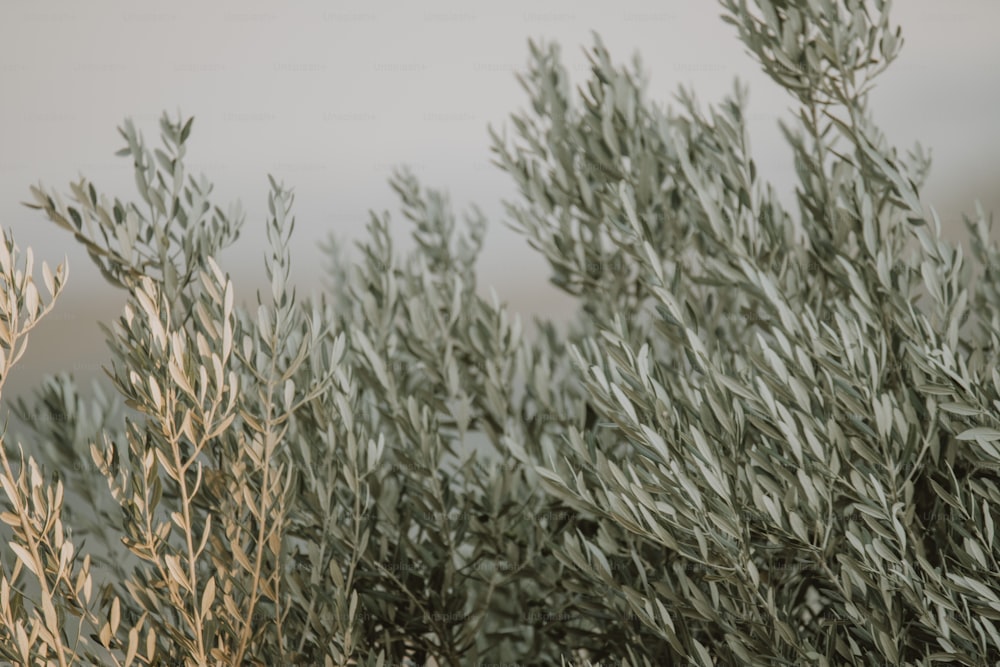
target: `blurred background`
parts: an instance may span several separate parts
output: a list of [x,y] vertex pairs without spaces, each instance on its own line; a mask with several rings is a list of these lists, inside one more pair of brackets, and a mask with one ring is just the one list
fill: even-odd
[[[518,235],[502,225],[502,200],[516,195],[511,179],[491,164],[487,126],[503,129],[510,113],[525,106],[526,98],[513,76],[527,64],[528,38],[558,41],[576,84],[588,77],[584,53],[596,29],[619,64],[638,51],[651,78],[651,98],[669,102],[680,83],[692,85],[703,105],[721,99],[737,76],[750,86],[749,126],[759,172],[774,183],[792,210],[793,173],[789,151],[777,127],[777,118],[788,117],[792,100],[760,72],[713,0],[622,0],[615,3],[551,0],[388,2],[242,1],[104,2],[2,0],[0,16],[0,222],[50,266],[69,258],[70,281],[54,313],[33,332],[29,350],[6,384],[6,399],[36,387],[45,374],[68,370],[89,385],[110,357],[97,324],[119,316],[125,295],[106,284],[79,244],[40,214],[21,205],[37,182],[68,193],[68,183],[84,175],[108,196],[137,200],[130,161],[113,155],[124,143],[115,128],[129,115],[152,146],[158,144],[158,119],[163,111],[195,117],[187,158],[188,174],[204,173],[215,185],[214,202],[222,207],[239,198],[248,214],[242,237],[220,260],[235,279],[238,300],[253,305],[255,289],[263,286],[268,172],[295,189],[297,223],[292,246],[294,281],[304,293],[319,287],[324,258],[317,245],[331,230],[346,241],[363,238],[369,210],[396,212],[396,202],[385,181],[395,165],[408,164],[425,185],[448,190],[458,211],[475,201],[492,221],[479,269],[482,292],[492,287],[529,324],[534,313],[564,319],[573,305],[548,283],[546,265]],[[875,117],[893,144],[907,150],[918,140],[932,151],[935,164],[923,198],[938,210],[952,239],[964,237],[961,212],[973,213],[977,197],[988,211],[998,208],[1000,67],[1000,4],[994,0],[907,0],[895,4],[894,21],[902,26],[905,43],[900,59],[882,78],[872,97]],[[393,227],[401,248],[410,248],[407,223],[396,214]]]

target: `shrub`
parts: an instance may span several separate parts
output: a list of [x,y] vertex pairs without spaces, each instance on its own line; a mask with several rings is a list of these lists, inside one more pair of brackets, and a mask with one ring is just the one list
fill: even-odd
[[[271,178],[266,269],[272,290],[247,309],[216,257],[241,232],[242,212],[213,207],[209,182],[186,175],[183,159],[193,121],[161,119],[162,148],[150,149],[128,120],[122,128],[141,201],[111,201],[84,178],[71,186],[71,204],[39,185],[32,204],[84,244],[105,277],[128,293],[122,317],[106,328],[115,396],[83,400],[69,375],[51,377],[19,412],[62,418],[28,420],[37,457],[6,443],[0,463],[9,549],[0,556],[0,658],[20,664],[474,664],[484,661],[531,664],[980,664],[1000,660],[998,554],[993,515],[999,513],[1000,419],[998,251],[984,213],[968,220],[974,263],[941,237],[939,217],[918,196],[930,162],[919,146],[903,159],[871,122],[866,93],[902,45],[882,1],[722,0],[724,15],[768,75],[793,96],[798,112],[782,128],[795,156],[797,213],[788,212],[759,176],[747,141],[745,88],[705,111],[682,88],[677,112],[648,101],[641,66],[617,67],[596,36],[591,77],[575,100],[556,46],[531,43],[530,69],[521,77],[533,111],[513,116],[514,137],[492,132],[496,160],[519,184],[520,198],[507,206],[512,223],[551,264],[553,282],[580,301],[579,316],[565,327],[539,320],[533,341],[500,299],[480,297],[474,267],[487,224],[478,213],[459,226],[446,198],[401,170],[392,179],[417,247],[404,257],[394,250],[388,216],[372,214],[359,263],[333,262],[326,291],[307,300],[288,287],[291,192]],[[66,279],[65,266],[42,270],[48,302],[34,284],[32,256],[5,234],[0,254],[0,369],[3,379],[24,351],[30,329],[50,310]],[[110,493],[97,491],[91,466],[76,463],[86,448]],[[64,503],[72,492],[96,508],[90,515]],[[105,542],[105,553],[84,553],[89,537]]]

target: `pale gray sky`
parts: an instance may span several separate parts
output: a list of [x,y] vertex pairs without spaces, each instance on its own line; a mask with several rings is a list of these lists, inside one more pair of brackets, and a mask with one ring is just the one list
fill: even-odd
[[[559,41],[576,82],[586,76],[581,48],[591,46],[590,30],[597,30],[619,63],[639,51],[651,76],[651,96],[667,102],[679,83],[693,84],[703,104],[718,100],[737,76],[750,85],[751,134],[760,172],[789,194],[792,180],[789,156],[775,123],[792,101],[759,72],[712,0],[578,2],[513,0],[508,2],[202,2],[179,0],[169,3],[2,0],[0,18],[0,223],[13,229],[20,246],[33,245],[37,257],[55,263],[65,255],[71,260],[70,283],[54,316],[39,327],[28,352],[8,385],[8,395],[37,384],[44,373],[74,368],[81,377],[94,376],[108,356],[96,321],[117,317],[124,298],[104,284],[80,246],[37,213],[19,205],[37,181],[63,189],[82,172],[108,195],[135,198],[130,162],[112,155],[123,144],[115,128],[128,115],[151,140],[157,136],[156,120],[163,110],[196,116],[188,157],[189,173],[204,172],[215,184],[218,204],[241,198],[248,216],[242,239],[222,260],[235,277],[240,298],[250,301],[261,282],[268,172],[296,188],[295,281],[305,289],[313,284],[322,259],[316,244],[331,228],[343,237],[360,238],[370,209],[396,209],[385,180],[394,164],[409,163],[426,185],[448,189],[457,207],[476,201],[493,220],[481,266],[481,280],[521,313],[566,313],[566,303],[548,283],[544,263],[512,232],[500,225],[501,199],[515,193],[507,176],[490,165],[488,123],[498,127],[526,101],[512,74],[525,66],[529,36]],[[885,75],[873,98],[876,117],[893,143],[908,149],[917,139],[933,150],[935,168],[924,195],[951,224],[980,197],[989,210],[1000,201],[994,187],[1000,173],[1000,128],[996,125],[1000,87],[999,2],[987,0],[900,0],[894,7],[906,41],[899,63]],[[402,236],[408,229],[398,218],[394,227]]]

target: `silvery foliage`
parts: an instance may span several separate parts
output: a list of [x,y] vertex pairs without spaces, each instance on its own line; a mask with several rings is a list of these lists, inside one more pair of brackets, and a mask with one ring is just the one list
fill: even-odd
[[[394,248],[388,215],[372,214],[358,264],[333,263],[326,294],[306,300],[287,287],[292,193],[271,178],[266,267],[272,290],[247,309],[216,257],[239,234],[243,214],[212,207],[208,181],[184,176],[183,156],[192,121],[162,119],[163,149],[151,150],[128,122],[123,129],[142,202],[110,202],[85,179],[71,186],[73,201],[33,187],[34,205],[84,243],[108,280],[129,293],[123,316],[105,331],[115,359],[108,370],[120,400],[83,404],[68,375],[51,380],[19,411],[62,410],[67,423],[33,428],[45,466],[5,442],[1,473],[9,547],[0,558],[0,657],[21,664],[365,664],[515,662],[538,664],[982,664],[1000,659],[1000,593],[993,514],[998,511],[1000,295],[994,285],[1000,254],[983,211],[967,222],[978,279],[960,248],[941,240],[939,216],[919,201],[930,160],[919,147],[901,157],[871,122],[866,93],[902,45],[884,2],[723,0],[724,15],[765,71],[796,100],[794,120],[782,123],[798,172],[797,212],[788,212],[757,172],[748,143],[744,88],[705,110],[682,88],[676,111],[647,100],[641,62],[616,67],[598,38],[589,54],[593,75],[574,98],[557,46],[531,43],[530,69],[521,77],[532,110],[512,117],[514,136],[492,132],[497,162],[521,188],[509,220],[551,264],[553,282],[580,301],[578,317],[565,328],[541,320],[531,341],[505,304],[479,296],[474,267],[487,224],[475,210],[459,225],[446,197],[402,170],[392,177],[417,248],[402,257]],[[43,307],[26,261],[6,233],[0,253],[0,371],[5,379],[35,322],[47,312],[65,281],[65,267],[42,271],[50,300]],[[89,525],[62,510],[66,483],[89,482],[67,469],[86,441],[116,508]],[[121,575],[99,586],[80,535],[104,535]],[[473,433],[491,443],[501,458],[477,456],[464,444]]]

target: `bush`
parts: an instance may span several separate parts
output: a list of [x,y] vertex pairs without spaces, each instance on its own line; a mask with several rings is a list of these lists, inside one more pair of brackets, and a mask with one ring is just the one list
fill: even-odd
[[[266,269],[272,288],[251,310],[237,304],[237,289],[215,259],[241,232],[242,212],[212,206],[208,181],[186,175],[183,159],[193,121],[162,117],[162,148],[151,150],[129,121],[122,127],[141,202],[110,201],[84,178],[71,186],[71,204],[39,185],[31,204],[82,242],[106,278],[129,294],[123,315],[106,330],[115,396],[83,400],[69,375],[51,377],[19,411],[28,418],[36,457],[5,443],[0,478],[7,504],[0,574],[0,658],[19,664],[277,665],[520,664],[980,664],[1000,660],[998,552],[993,516],[1000,513],[999,252],[984,214],[967,220],[978,281],[961,248],[942,241],[937,213],[925,213],[918,195],[930,162],[919,147],[903,159],[870,121],[866,93],[902,45],[882,1],[723,0],[724,16],[762,66],[798,103],[794,121],[782,124],[799,175],[794,216],[761,180],[748,148],[743,87],[706,112],[682,88],[677,112],[649,102],[640,65],[616,67],[598,38],[589,54],[593,73],[575,101],[556,46],[531,43],[530,69],[521,78],[534,111],[512,117],[515,136],[492,133],[497,161],[519,184],[521,198],[507,206],[512,223],[551,264],[553,282],[580,301],[579,316],[563,329],[543,320],[533,341],[504,304],[478,295],[474,265],[487,225],[477,213],[459,227],[446,198],[401,170],[392,179],[417,247],[406,256],[394,252],[388,217],[372,214],[358,264],[332,263],[327,291],[307,300],[288,288],[291,191],[271,178]],[[65,266],[42,269],[48,302],[33,282],[32,256],[5,234],[0,254],[0,370],[5,377],[67,280]]]

